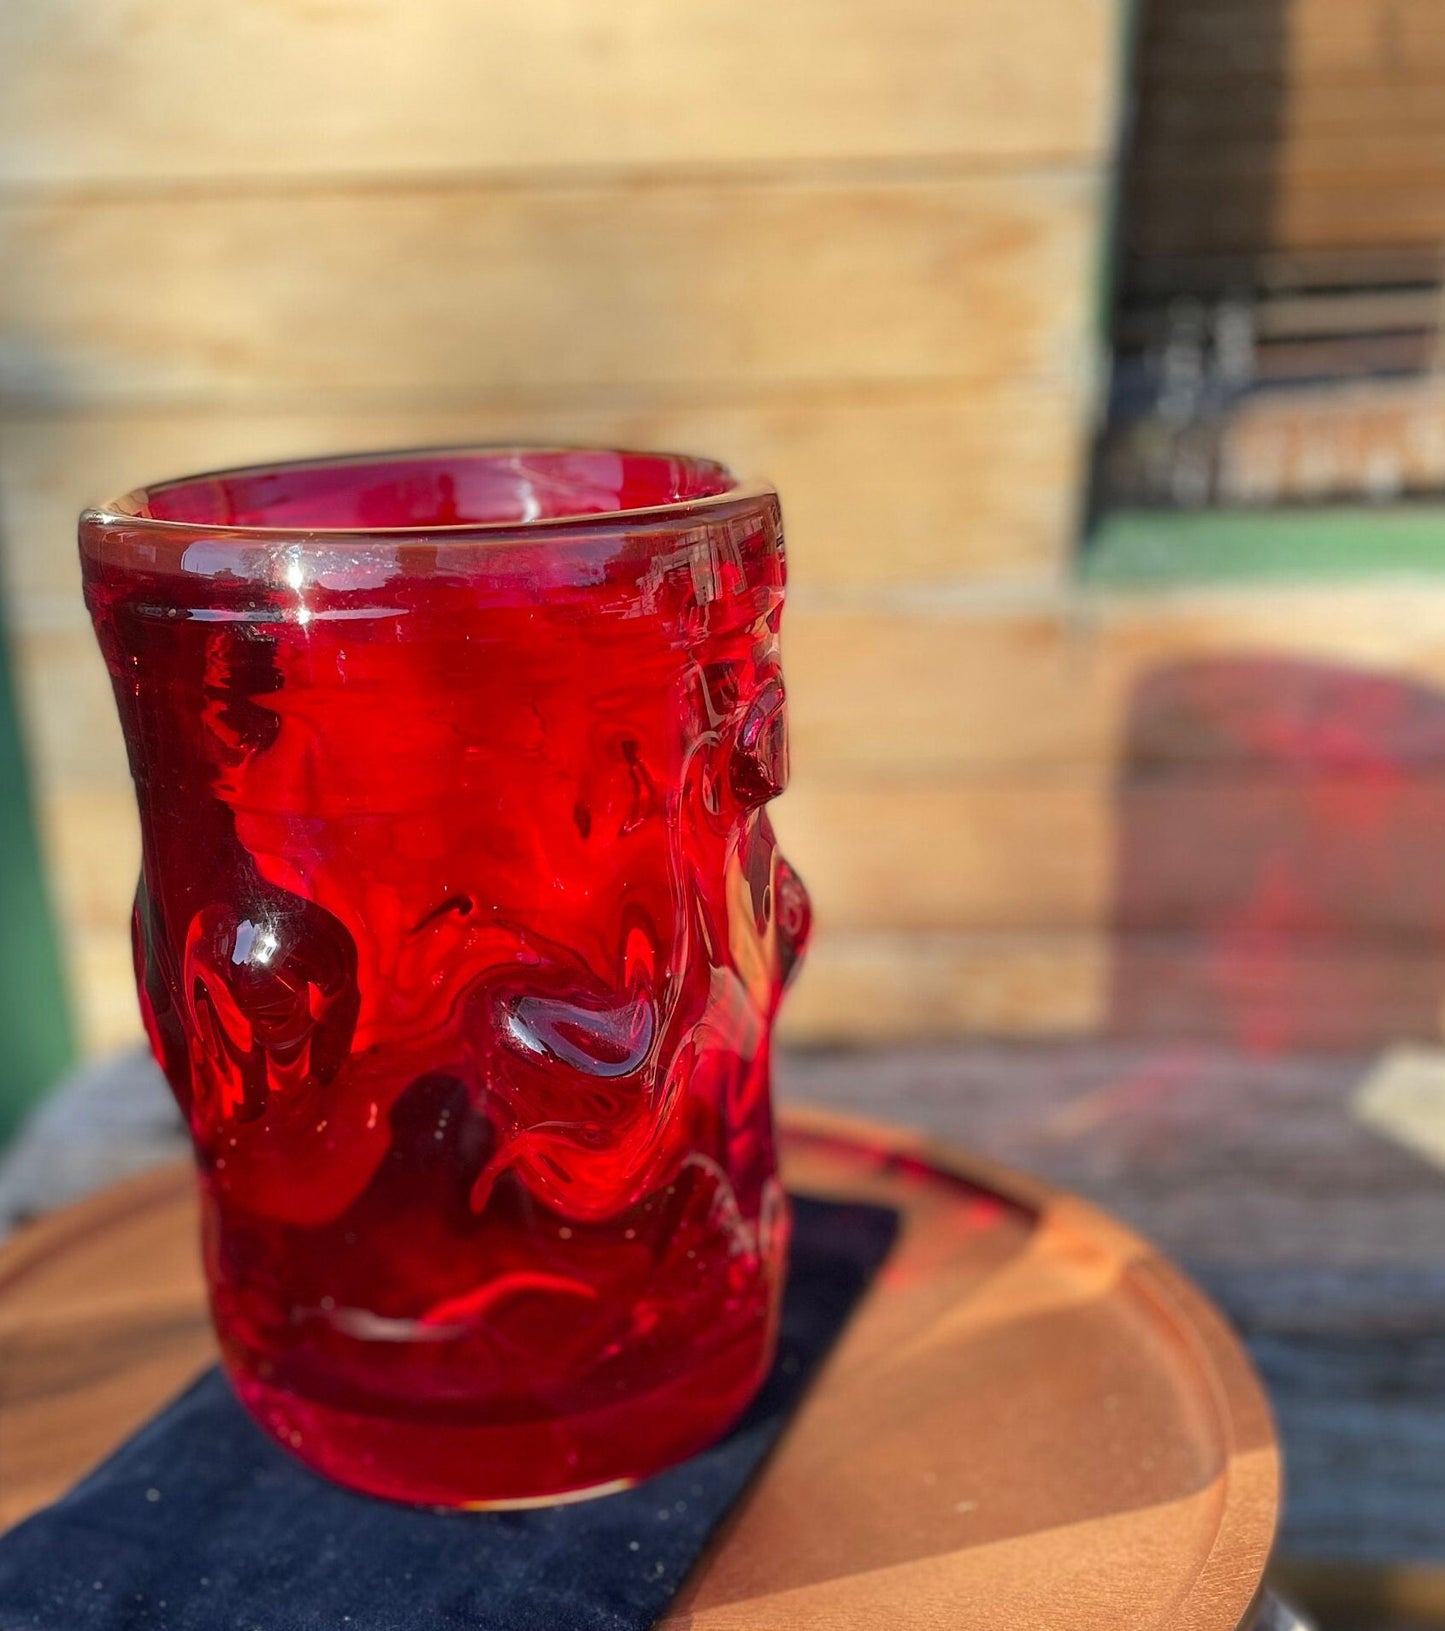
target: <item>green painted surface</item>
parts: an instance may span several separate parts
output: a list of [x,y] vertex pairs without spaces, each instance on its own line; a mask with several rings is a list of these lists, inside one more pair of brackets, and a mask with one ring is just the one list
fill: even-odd
[[1090,585],[1146,589],[1195,583],[1258,582],[1420,574],[1445,576],[1445,504],[1404,504],[1386,507],[1350,506],[1264,510],[1206,510],[1190,512],[1115,511],[1100,517],[1080,562],[1081,580]]
[[42,870],[9,665],[0,630],[0,1145],[5,1141],[23,1115],[65,1068],[72,1058],[72,1032],[62,981],[58,942]]

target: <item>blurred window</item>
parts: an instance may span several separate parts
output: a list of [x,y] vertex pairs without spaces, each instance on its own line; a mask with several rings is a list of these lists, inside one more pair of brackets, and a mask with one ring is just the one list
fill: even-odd
[[1141,0],[1117,236],[1111,400],[1095,468],[1094,526],[1115,512],[1397,505],[1445,496],[1445,348],[1442,342],[1442,248],[1445,244],[1445,32],[1437,0]]

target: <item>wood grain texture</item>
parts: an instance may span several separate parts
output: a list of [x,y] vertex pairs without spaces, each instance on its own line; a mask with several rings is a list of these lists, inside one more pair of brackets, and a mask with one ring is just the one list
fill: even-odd
[[[1431,1571],[1441,1603],[1439,1559],[1445,1550],[1445,1437],[1439,1412],[1439,1378],[1445,1359],[1445,1172],[1359,1122],[1354,1105],[1374,1063],[1369,1055],[1250,1054],[1175,1042],[1012,1044],[783,1057],[781,1092],[866,1114],[884,1110],[1107,1202],[1201,1279],[1243,1333],[1267,1380],[1284,1439],[1289,1488],[1281,1544],[1287,1557],[1393,1570]],[[1300,1598],[1332,1626],[1432,1623],[1423,1592],[1390,1599],[1388,1578],[1314,1580],[1315,1570],[1291,1570]],[[1372,1600],[1357,1599],[1358,1618],[1327,1612],[1343,1586],[1372,1584]]]
[[1445,956],[1396,936],[1308,936],[1200,931],[1189,933],[1125,932],[1110,936],[1108,994],[1101,1034],[1166,1043],[1226,1045],[1265,1055],[1294,1050],[1353,1052],[1399,1040],[1438,1042],[1445,1028]]
[[1408,78],[1445,68],[1445,35],[1435,0],[1289,0],[1263,5],[1246,0],[1211,0],[1209,5],[1157,6],[1146,22],[1150,44],[1158,47],[1160,64],[1198,73],[1212,66],[1277,73],[1287,60],[1292,81],[1314,82],[1375,76]]
[[1061,773],[990,777],[835,779],[801,776],[777,806],[776,823],[783,847],[809,885],[819,921],[834,929],[968,930],[1092,928],[1106,923],[1110,915],[1113,812],[1110,784],[1103,774]]
[[64,917],[95,931],[107,928],[114,932],[126,924],[140,859],[140,842],[134,793],[128,780],[111,786],[96,786],[58,792],[46,801],[44,825],[50,868],[63,890],[57,902]]
[[[1041,800],[1036,782],[897,787],[797,786],[778,809],[779,828],[786,849],[809,883],[819,921],[806,976],[784,1010],[789,1035],[873,1039],[916,1027],[929,1036],[955,1032],[1086,1031],[1097,1028],[1105,988],[1103,934],[1109,910],[1106,883],[1112,860],[1105,789],[1070,783]],[[43,831],[85,1050],[92,1054],[139,1039],[128,920],[140,856],[134,801],[128,782],[54,789],[41,805]]]
[[635,0],[624,10],[599,9],[583,0],[416,0],[402,11],[381,4],[286,0],[201,14],[182,0],[121,0],[104,5],[12,0],[0,18],[0,146],[4,181],[32,183],[121,182],[423,173],[464,169],[532,170],[588,166],[687,165],[965,154],[999,160],[1103,155],[1112,105],[1117,7],[1112,0],[1077,0],[1063,11],[1044,0],[864,1],[842,8],[815,0],[780,7],[709,0]]
[[42,802],[54,791],[85,787],[117,788],[126,784],[129,773],[109,679],[90,628],[67,610],[62,626],[21,629],[14,642],[22,723]]
[[0,415],[0,558],[12,621],[82,619],[74,524],[80,509],[158,477],[232,464],[358,449],[524,438],[702,451],[775,484],[784,498],[790,578],[795,590],[1057,577],[1066,567],[1082,452],[1082,393],[1069,383],[1009,381],[983,385],[894,385],[693,401],[619,387],[592,397],[445,404],[429,398],[389,409],[342,405],[313,411],[144,411]]
[[1106,1028],[1112,948],[1106,931],[1003,932],[835,931],[820,923],[800,977],[788,995],[780,1021],[781,1038],[798,1046],[849,1047],[906,1039],[914,1043],[970,1036],[1026,1038],[1092,1036]]
[[[822,935],[899,932],[1044,935],[1079,931],[1143,936],[1139,945],[1170,944],[1169,935],[1217,937],[1244,958],[1251,945],[1271,968],[1288,962],[1358,970],[1415,967],[1434,979],[1445,909],[1431,856],[1433,840],[1445,818],[1445,788],[1440,767],[1412,772],[1399,783],[1350,772],[1302,773],[1294,767],[1222,769],[1185,763],[1173,775],[1085,772],[857,781],[802,777],[777,808],[777,826],[785,848],[809,884]],[[45,830],[65,920],[81,933],[124,940],[137,856],[134,808],[127,784],[57,791],[45,803]]]
[[[857,781],[1079,767],[1112,773],[1118,766],[1132,698],[1150,676],[1179,664],[1270,656],[1445,688],[1445,587],[1429,581],[1293,584],[1262,595],[1252,588],[1200,588],[1164,595],[1053,591],[1002,598],[935,593],[837,603],[799,591],[785,615],[783,639],[796,781],[800,787],[816,776]],[[30,736],[43,788],[121,784],[126,773],[107,680],[82,616],[66,609],[64,625],[22,628],[15,643]],[[1174,752],[1183,758],[1206,750],[1182,738]]]
[[130,930],[131,907],[139,871],[140,845],[135,801],[129,781],[108,786],[91,785],[48,793],[39,810],[42,844],[62,941],[82,1056],[97,1057],[141,1039]]
[[1384,246],[1437,246],[1445,217],[1445,184],[1434,170],[1418,179],[1342,175],[1325,177],[1307,187],[1287,187],[1276,193],[1266,184],[1267,199],[1257,190],[1231,186],[1226,176],[1217,188],[1211,181],[1190,192],[1177,175],[1162,182],[1153,200],[1144,189],[1138,203],[1140,226],[1131,236],[1131,251],[1142,256],[1166,256],[1248,254],[1263,247],[1309,254]]
[[[1070,930],[850,930],[823,923],[817,928],[805,967],[782,1012],[779,1035],[793,1045],[848,1047],[893,1041],[940,1042],[963,1037],[1042,1038],[1130,1037],[1183,1045],[1216,1044],[1274,1049],[1287,1045],[1339,1051],[1378,1045],[1389,1038],[1437,1041],[1445,1032],[1445,958],[1392,936],[1334,940],[1275,936],[1224,957],[1218,937],[1197,932],[1113,931],[1104,926]],[[101,924],[66,918],[64,940],[83,1050],[91,1057],[141,1041],[128,928],[132,873],[118,875],[116,910]]]
[[[891,887],[898,882],[915,904],[914,915],[937,918],[929,868],[920,865],[922,842],[948,852],[961,847],[975,854],[971,884],[967,862],[955,866],[951,881],[955,908],[961,891],[988,892],[1001,860],[967,829],[910,833],[910,844],[882,846],[868,829],[800,829],[789,808],[797,794],[779,812],[785,844],[805,870],[821,914],[804,975],[783,1009],[783,1032],[793,1039],[871,1041],[904,1034],[938,1037],[966,1032],[990,1034],[1088,1034],[1104,1024],[1110,962],[1107,934],[1097,918],[1084,929],[918,931],[895,929]],[[140,854],[133,797],[128,783],[55,791],[42,805],[43,837],[53,877],[83,1046],[90,1056],[140,1040],[128,922]],[[1005,867],[1020,875],[1022,858],[995,833]],[[858,808],[845,789],[821,799],[825,822],[830,803]],[[845,926],[851,914],[883,926],[861,931]],[[1004,902],[1010,916],[1028,908],[1026,900]],[[896,811],[888,810],[889,828],[897,829]]]
[[828,382],[1072,376],[1082,367],[1100,181],[1082,172],[862,184],[695,181],[602,186],[508,187],[462,184],[233,198],[183,195],[8,205],[0,209],[0,303],[9,314],[0,350],[0,390],[48,400],[214,400],[264,392],[272,401],[296,394],[489,392],[508,399],[531,390],[702,383],[754,390]]
[[[1201,151],[1198,132],[1191,132],[1192,139],[1150,143],[1139,155],[1133,168],[1140,182],[1161,193],[1171,185],[1193,189],[1208,187],[1225,194],[1229,189],[1256,182],[1265,173],[1281,194],[1337,185],[1431,186],[1438,180],[1438,145],[1443,131],[1436,124],[1420,126],[1373,131],[1369,127],[1304,133],[1216,133],[1218,138]],[[1434,93],[1445,90],[1444,69]]]
[[[801,1098],[872,1115],[897,1116],[1106,1203],[1198,1275],[1247,1337],[1267,1375],[1291,1470],[1282,1541],[1291,1589],[1329,1625],[1372,1631],[1431,1623],[1445,1599],[1445,1501],[1438,1377],[1445,1358],[1444,1176],[1438,1166],[1359,1119],[1360,1104],[1380,1069],[1371,1055],[1263,1055],[1195,1044],[1082,1041],[1076,1039],[780,1054],[776,1082],[785,1104]],[[0,1230],[21,1215],[85,1193],[185,1151],[169,1094],[153,1065],[138,1055],[88,1070],[67,1087],[0,1170]],[[1414,1069],[1429,1057],[1411,1049]]]
[[1209,5],[1159,4],[1144,13],[1138,52],[1141,115],[1133,139],[1125,233],[1131,250],[1140,257],[1210,254],[1262,255],[1283,248],[1314,257],[1348,248],[1437,246],[1445,232],[1445,202],[1439,167],[1441,90],[1445,87],[1445,30],[1432,0],[1279,0],[1251,5],[1219,0]]
[[[776,807],[776,825],[786,851],[808,881],[816,911],[829,928],[1063,928],[1096,926],[1108,920],[1112,833],[1110,788],[1098,778],[1063,776],[850,784],[817,779],[799,781]],[[67,789],[47,800],[45,822],[51,858],[65,884],[64,913],[90,926],[122,922],[129,905],[138,850],[134,802],[128,782]]]
[[[71,528],[80,504],[183,469],[349,448],[526,436],[704,450],[778,483],[788,516],[800,841],[817,862],[824,937],[984,922],[1003,939],[1048,916],[1083,922],[1101,886],[1098,799],[1083,792],[1071,807],[953,784],[977,763],[1101,762],[1112,730],[1112,692],[1072,667],[1073,615],[1063,597],[1094,384],[1093,284],[1112,146],[1121,0],[882,0],[760,8],[703,0],[637,0],[615,15],[577,0],[417,0],[403,12],[366,0],[267,0],[203,18],[180,0],[15,0],[0,13],[0,560],[84,1029],[93,1045],[135,1034],[124,927],[135,836],[109,690],[79,608]],[[1048,1008],[1038,955],[989,945],[979,998],[940,971],[931,1012],[1022,1014],[1025,987]],[[869,842],[883,781],[902,764],[923,778],[907,819],[927,864],[910,870]],[[987,602],[934,629],[914,618],[979,587]],[[1092,975],[1073,973],[1056,1008],[1077,1017]],[[1007,878],[1033,883],[1022,919],[1002,897]],[[1046,597],[1035,633],[1017,595]],[[872,625],[855,649],[843,605]],[[1018,726],[1032,700],[1054,716]]]
[[[785,1136],[787,1178],[797,1189],[887,1202],[905,1214],[900,1244],[749,1497],[685,1587],[666,1623],[693,1631],[770,1624],[838,1630],[875,1624],[885,1603],[890,1625],[930,1627],[962,1599],[978,1605],[975,1623],[1002,1629],[1037,1619],[1061,1630],[1113,1631],[1123,1601],[1139,1626],[1235,1629],[1248,1616],[1272,1542],[1279,1473],[1267,1408],[1238,1347],[1202,1296],[1128,1231],[1081,1203],[912,1137],[800,1114]],[[194,1336],[202,1317],[189,1174],[172,1166],[23,1232],[0,1256],[0,1422],[13,1470],[2,1499],[11,1521],[58,1490],[162,1401],[181,1374],[201,1359]],[[113,1264],[122,1257],[146,1267],[117,1284]]]
[[945,932],[831,931],[822,927],[782,1015],[785,1040],[799,1045],[845,1047],[903,1039],[914,1044],[969,1037],[1068,1039],[1111,1037],[1190,1047],[1227,1045],[1268,1054],[1291,1048],[1349,1053],[1397,1039],[1437,1043],[1445,1032],[1445,956],[1396,936],[1342,936],[1329,940],[1285,934],[1233,939],[1215,932],[1128,930]]
[[[916,611],[824,610],[801,596],[788,613],[783,644],[792,704],[795,783],[778,810],[780,832],[818,900],[818,938],[785,1020],[790,1035],[822,1041],[971,1032],[1079,1034],[1136,1026],[1148,1034],[1286,1035],[1318,1045],[1362,1045],[1389,1033],[1434,1037],[1441,1027],[1440,894],[1432,866],[1445,764],[1445,590],[1386,582],[1368,587],[1084,597],[1012,609],[983,601]],[[97,1043],[135,1036],[126,922],[134,876],[134,820],[108,686],[87,628],[31,628],[20,641],[45,820],[88,1037]],[[1355,757],[1341,762],[1308,720],[1334,720]]]
[[[1437,686],[1445,682],[1445,588],[1430,579],[1399,582],[1282,584],[1265,596],[1250,588],[1199,588],[1167,594],[1053,593],[1002,606],[990,601],[921,596],[904,607],[794,607],[785,626],[784,647],[788,673],[795,760],[803,773],[915,774],[994,765],[1118,764],[1131,699],[1152,673],[1184,662],[1270,657],[1322,663]],[[1176,750],[1182,756],[1196,750],[1186,740]]]
[[[1281,86],[1268,76],[1235,78],[1229,98],[1187,92],[1201,89],[1199,75],[1181,70],[1177,80],[1161,74],[1161,87],[1175,94],[1157,97],[1139,109],[1138,135],[1151,146],[1186,153],[1188,139],[1277,140],[1283,150],[1307,151],[1315,141],[1329,142],[1351,133],[1371,139],[1395,140],[1439,130],[1445,121],[1436,73],[1411,78],[1407,64],[1399,65],[1403,71],[1351,84],[1347,92],[1322,76],[1301,77]],[[1218,82],[1205,80],[1204,90],[1213,89]]]

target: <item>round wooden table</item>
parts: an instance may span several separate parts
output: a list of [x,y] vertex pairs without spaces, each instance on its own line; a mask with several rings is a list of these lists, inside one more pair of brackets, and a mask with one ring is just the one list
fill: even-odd
[[[1116,1631],[1120,1626],[1231,1631],[1254,1624],[1277,1517],[1280,1465],[1265,1398],[1236,1340],[1201,1293],[1138,1237],[1079,1200],[917,1136],[818,1114],[793,1114],[784,1121],[785,1174],[792,1189],[885,1202],[903,1214],[898,1244],[748,1497],[726,1523],[663,1623],[703,1631],[967,1627],[969,1631]],[[215,1356],[205,1310],[189,1172],[169,1165],[38,1222],[0,1250],[0,1528],[59,1494]]]

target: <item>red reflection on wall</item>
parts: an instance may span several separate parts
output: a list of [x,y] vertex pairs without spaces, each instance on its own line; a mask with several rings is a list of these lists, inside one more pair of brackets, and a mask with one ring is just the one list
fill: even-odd
[[1362,1049],[1399,1036],[1439,1039],[1445,990],[1445,692],[1390,675],[1264,655],[1189,661],[1153,671],[1136,689],[1129,712],[1117,798],[1116,936],[1111,999],[1111,1028],[1128,1035],[1214,1037],[1264,1052],[1305,1047]]

